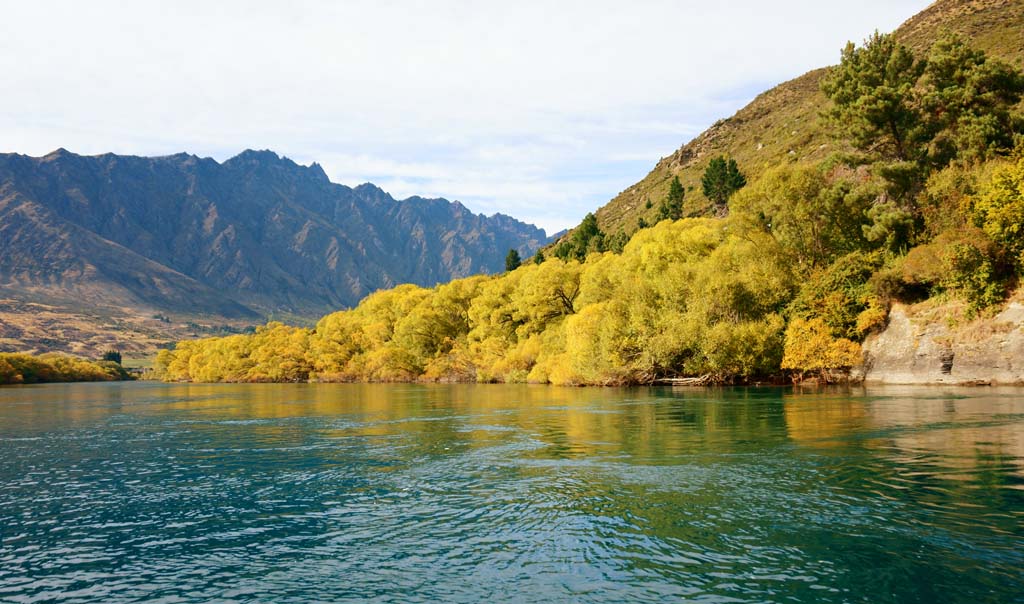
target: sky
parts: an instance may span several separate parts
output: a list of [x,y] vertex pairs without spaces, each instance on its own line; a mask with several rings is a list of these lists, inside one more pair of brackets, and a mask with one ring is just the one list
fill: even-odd
[[71,2],[0,0],[0,151],[40,156],[60,147],[82,154],[166,155],[182,151],[223,161],[247,148],[271,149],[302,164],[319,162],[333,181],[352,186],[371,181],[399,198],[415,195],[459,200],[475,212],[508,214],[553,232],[571,226],[644,176],[656,163],[721,118],[728,117],[763,90],[817,67],[835,63],[846,40],[860,41],[876,29],[889,32],[928,4],[927,0],[791,1],[504,1],[177,1]]

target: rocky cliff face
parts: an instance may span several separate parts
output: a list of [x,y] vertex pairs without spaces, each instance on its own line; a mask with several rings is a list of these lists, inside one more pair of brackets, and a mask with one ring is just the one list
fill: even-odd
[[501,215],[490,217],[474,214],[457,202],[416,197],[399,201],[371,184],[353,188],[331,183],[319,165],[301,166],[270,151],[247,151],[223,163],[186,154],[154,158],[107,155],[85,157],[59,150],[39,159],[15,154],[0,155],[0,297],[58,300],[82,306],[142,306],[161,311],[240,317],[281,313],[313,317],[354,303],[372,291],[406,282],[429,285],[472,274],[501,271],[506,250],[516,247],[525,258],[546,242],[544,231]]
[[94,356],[111,347],[142,356],[169,342],[238,330],[271,317],[301,323],[354,303],[375,290],[409,282],[427,286],[472,274],[502,271],[509,247],[527,257],[546,242],[545,231],[502,215],[488,217],[473,213],[457,202],[416,197],[398,201],[371,183],[352,188],[330,182],[320,165],[301,166],[270,151],[247,151],[223,163],[186,154],[163,157],[80,156],[62,149],[40,158],[0,153],[0,351],[63,351]]
[[1024,384],[1024,295],[1019,294],[998,313],[991,317],[980,318],[970,321],[954,320],[962,314],[957,303],[938,305],[926,303],[915,306],[897,305],[892,309],[888,326],[883,332],[869,337],[864,345],[865,363],[858,373],[868,383],[907,384]]

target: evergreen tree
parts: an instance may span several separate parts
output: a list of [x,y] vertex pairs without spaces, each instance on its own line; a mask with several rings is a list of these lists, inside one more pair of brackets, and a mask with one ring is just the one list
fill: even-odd
[[508,252],[505,258],[505,268],[506,272],[515,270],[517,268],[521,265],[521,259],[519,254],[516,249],[512,248]]
[[596,217],[593,213],[588,213],[579,226],[572,232],[571,236],[556,247],[554,252],[557,258],[568,261],[573,259],[583,261],[589,253],[605,251],[604,234],[599,227]]
[[536,254],[534,255],[533,260],[534,264],[539,265],[543,263],[546,259],[544,254],[542,250],[538,250]]
[[947,34],[935,42],[929,52],[923,80],[925,90],[921,103],[924,126],[923,136],[927,137],[929,161],[933,166],[942,167],[955,158],[977,161],[987,159],[994,152],[1003,152],[1013,148],[1015,132],[1020,132],[1021,124],[1013,119],[1012,110],[1024,94],[1024,74],[1007,64],[987,57],[983,51],[971,49],[959,36]]
[[727,160],[723,155],[711,160],[702,177],[703,194],[719,208],[723,208],[733,193],[746,185],[746,180],[743,174],[739,171],[736,161],[732,159]]
[[822,82],[822,90],[833,102],[832,108],[825,114],[838,133],[847,137],[861,150],[880,154],[883,158],[903,161],[916,159],[914,140],[922,118],[916,106],[915,86],[924,69],[924,64],[915,60],[913,54],[890,34],[881,34],[876,31],[860,48],[849,42],[842,52],[840,65],[832,69]]
[[622,253],[629,240],[629,236],[620,228],[610,237],[606,240],[606,249],[615,253]]
[[1021,132],[1021,123],[1013,118],[1013,108],[1024,95],[1024,76],[1012,66],[986,56],[983,51],[971,49],[958,35],[946,34],[933,43],[926,60],[916,61],[910,51],[891,36],[876,33],[858,48],[849,43],[843,51],[841,63],[822,81],[822,89],[834,104],[825,114],[840,135],[848,137],[857,148],[886,160],[918,162],[926,168],[941,168],[955,159],[978,161],[1012,148],[1014,134]]
[[115,350],[111,350],[103,353],[101,360],[113,362],[119,365],[122,363],[122,356],[120,352]]
[[683,212],[683,202],[685,191],[676,175],[670,183],[669,191],[665,199],[662,203],[659,209],[659,220],[669,219],[672,220],[678,220],[682,218]]

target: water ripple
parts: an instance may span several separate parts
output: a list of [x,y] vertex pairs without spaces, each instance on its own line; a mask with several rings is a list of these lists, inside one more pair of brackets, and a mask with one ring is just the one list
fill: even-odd
[[667,599],[700,602],[1012,602],[1024,592],[1024,398],[1021,391],[969,391],[941,397],[929,392],[792,394],[787,391],[582,390],[526,387],[278,386],[177,387],[140,384],[0,390],[0,602],[662,602]]

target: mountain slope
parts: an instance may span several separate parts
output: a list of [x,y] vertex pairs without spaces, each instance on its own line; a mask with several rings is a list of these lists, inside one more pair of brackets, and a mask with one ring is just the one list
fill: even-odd
[[70,309],[123,308],[252,322],[269,314],[310,318],[354,303],[370,292],[407,282],[429,285],[476,273],[502,271],[505,252],[514,247],[527,256],[546,242],[544,231],[502,215],[476,215],[457,202],[416,197],[399,201],[371,184],[352,188],[330,182],[318,164],[304,167],[268,151],[247,151],[222,163],[185,154],[152,158],[111,155],[80,156],[61,149],[40,159],[11,153],[0,155],[0,298],[56,304]]
[[[667,157],[661,159],[644,179],[623,191],[596,212],[599,224],[606,233],[613,233],[620,228],[628,233],[636,230],[638,221],[642,217],[649,223],[655,222],[659,202],[666,196],[670,181],[677,175],[686,189],[685,207],[688,213],[699,214],[707,210],[711,204],[702,194],[700,180],[709,160],[719,155],[726,155],[735,159],[750,182],[769,168],[790,159],[812,161],[822,159],[842,147],[819,125],[819,116],[827,101],[818,86],[828,68],[821,68],[779,85],[761,94],[731,117],[720,121]],[[924,53],[943,30],[956,32],[969,39],[972,46],[1019,67],[1024,66],[1024,4],[1018,0],[940,0],[906,22],[895,32],[898,38],[918,54]],[[646,208],[647,199],[652,201],[653,208]]]

